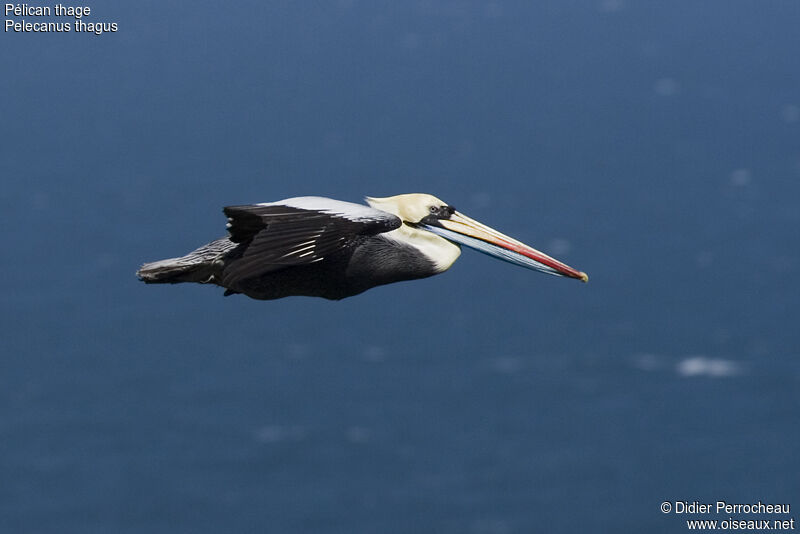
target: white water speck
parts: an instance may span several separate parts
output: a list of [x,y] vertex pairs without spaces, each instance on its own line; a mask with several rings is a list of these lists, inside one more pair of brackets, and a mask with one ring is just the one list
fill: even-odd
[[739,187],[744,187],[750,184],[752,180],[752,174],[750,170],[745,168],[741,168],[733,171],[730,175],[729,181],[732,186]]
[[491,359],[490,365],[492,369],[498,373],[509,374],[513,374],[519,371],[524,367],[525,363],[522,358],[510,356],[501,356]]
[[311,353],[311,349],[308,345],[300,343],[291,343],[286,346],[285,353],[288,358],[295,360],[299,360],[304,359]]
[[270,425],[259,428],[256,433],[256,440],[262,443],[274,443],[286,441],[302,441],[306,436],[306,431],[303,427],[297,426],[290,426]]
[[363,443],[368,441],[371,437],[371,433],[369,429],[364,427],[356,426],[352,426],[347,429],[345,433],[346,439],[352,443]]
[[634,356],[633,362],[634,366],[641,370],[651,372],[656,371],[663,368],[664,365],[662,359],[657,355],[650,353],[645,353]]
[[705,376],[717,378],[733,376],[741,373],[741,366],[734,361],[717,358],[710,358],[703,356],[693,356],[684,359],[679,362],[676,367],[678,374],[687,377]]
[[654,84],[653,89],[656,95],[664,97],[668,97],[676,95],[680,89],[679,83],[675,80],[671,78],[662,78],[657,80]]
[[368,346],[363,350],[362,355],[362,360],[370,362],[381,362],[386,360],[386,351],[383,347],[377,346]]
[[782,120],[787,123],[797,123],[800,119],[800,106],[792,104],[787,104],[782,107],[780,115]]
[[616,12],[621,10],[624,6],[624,2],[621,0],[602,0],[599,5],[599,9],[604,12]]
[[705,250],[698,253],[695,258],[697,266],[702,269],[709,268],[713,263],[714,259],[714,255],[712,251]]

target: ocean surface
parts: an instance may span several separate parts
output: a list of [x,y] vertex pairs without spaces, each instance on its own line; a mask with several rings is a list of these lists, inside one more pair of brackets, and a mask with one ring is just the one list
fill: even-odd
[[[629,0],[549,2],[354,1],[322,2],[93,2],[86,22],[117,22],[119,31],[96,34],[5,32],[0,36],[0,218],[3,234],[0,334],[0,533],[462,533],[685,532],[685,519],[750,519],[749,515],[661,513],[661,502],[790,503],[792,514],[768,518],[800,520],[800,60],[800,9],[795,1],[636,2]],[[468,215],[589,272],[590,283],[545,276],[466,250],[450,272],[425,280],[383,286],[338,303],[302,297],[261,303],[205,285],[145,286],[133,276],[140,263],[179,255],[226,233],[222,206],[313,194],[351,201],[410,192],[431,192]]]

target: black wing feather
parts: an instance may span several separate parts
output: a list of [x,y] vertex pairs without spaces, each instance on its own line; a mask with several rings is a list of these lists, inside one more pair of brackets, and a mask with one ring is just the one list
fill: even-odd
[[402,223],[399,218],[391,214],[377,211],[375,219],[363,218],[352,220],[343,215],[280,205],[247,205],[226,207],[224,211],[229,219],[228,228],[231,240],[242,245],[244,249],[240,257],[227,264],[223,274],[223,285],[229,287],[238,281],[256,277],[289,266],[307,264],[323,260],[332,253],[346,247],[360,236],[368,236],[397,229]]

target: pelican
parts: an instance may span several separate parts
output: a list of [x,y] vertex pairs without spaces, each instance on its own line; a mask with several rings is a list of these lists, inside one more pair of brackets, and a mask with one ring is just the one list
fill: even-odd
[[184,256],[144,264],[136,274],[144,283],[171,283],[192,282],[217,285],[226,289],[225,296],[240,293],[255,299],[269,300],[292,296],[313,296],[336,300],[356,295],[376,286],[432,276],[448,270],[459,256],[463,245],[514,264],[548,274],[589,281],[586,274],[466,216],[436,197],[426,194],[404,194],[383,198],[366,197],[367,206],[320,197],[296,197],[275,202],[225,207],[229,236],[209,243]]

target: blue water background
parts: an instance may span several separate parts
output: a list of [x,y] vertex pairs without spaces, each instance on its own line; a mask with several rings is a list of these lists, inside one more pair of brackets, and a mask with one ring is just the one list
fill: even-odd
[[[95,2],[89,21],[118,22],[119,32],[103,35],[0,34],[0,219],[3,229],[0,385],[0,531],[14,533],[373,532],[377,533],[684,532],[683,517],[658,511],[663,500],[789,503],[800,511],[800,288],[800,9],[795,1],[638,2],[619,0],[552,2],[155,2]],[[337,303],[303,297],[262,303],[198,285],[146,287],[133,277],[139,263],[181,254],[225,233],[221,206],[312,194],[353,201],[408,192],[430,192],[469,215],[590,273],[589,285],[533,273],[466,250],[451,272],[425,280],[385,286]]]

